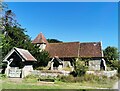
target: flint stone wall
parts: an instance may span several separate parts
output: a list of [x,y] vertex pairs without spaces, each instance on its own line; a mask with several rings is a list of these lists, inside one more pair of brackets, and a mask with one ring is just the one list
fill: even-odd
[[50,72],[44,72],[37,70],[35,70],[31,72],[32,75],[45,76],[58,77],[56,76],[61,75],[68,76],[70,72],[68,71],[62,71]]
[[89,63],[89,71],[100,70],[100,66],[101,60],[90,60]]
[[117,74],[117,70],[112,70],[114,71],[87,71],[86,74],[93,74],[99,76],[104,76],[111,77],[116,75]]

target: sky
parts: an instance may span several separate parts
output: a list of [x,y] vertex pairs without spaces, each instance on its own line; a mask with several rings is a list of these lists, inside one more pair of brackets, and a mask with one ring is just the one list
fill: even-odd
[[102,41],[102,45],[104,50],[107,46],[113,46],[118,47],[118,3],[116,2],[7,2],[8,6],[8,8],[12,10],[16,15],[17,22],[21,24],[22,28],[26,28],[27,32],[25,33],[30,36],[32,40],[41,32],[42,32],[47,39],[57,39],[61,41],[68,42],[77,42],[75,41],[84,42],[98,42]]

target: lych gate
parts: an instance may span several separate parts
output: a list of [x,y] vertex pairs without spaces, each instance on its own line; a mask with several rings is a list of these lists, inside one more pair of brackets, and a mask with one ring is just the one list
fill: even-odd
[[3,62],[7,62],[7,66],[5,70],[5,74],[9,77],[21,77],[22,78],[26,76],[30,73],[30,71],[34,70],[33,69],[32,65],[34,61],[37,61],[28,51],[23,49],[17,48],[14,47],[6,56],[3,61]]

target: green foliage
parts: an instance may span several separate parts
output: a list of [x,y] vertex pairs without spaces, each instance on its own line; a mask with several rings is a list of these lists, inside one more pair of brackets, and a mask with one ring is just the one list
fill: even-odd
[[37,67],[36,70],[43,70],[43,67]]
[[107,66],[108,68],[109,66],[111,70],[118,70],[119,66],[119,61],[117,60],[108,60],[110,61],[106,60]]
[[37,62],[34,63],[34,69],[38,68],[39,66],[43,67],[47,66],[48,63],[50,59],[49,58],[49,53],[46,51],[41,51],[43,52],[39,52],[35,53],[34,57],[37,58]]
[[[2,64],[2,50],[3,44],[2,40],[4,39],[4,35],[3,34],[2,35],[0,31],[0,64]],[[1,66],[0,65],[0,67],[1,67]]]
[[28,76],[24,77],[24,79],[29,79],[38,78],[38,76],[34,75],[26,75]]
[[63,70],[67,71],[71,71],[73,69],[69,67],[64,67]]
[[3,79],[8,77],[5,75],[7,74],[0,74],[0,78],[4,78]]
[[98,76],[91,74],[85,74],[84,76],[76,77],[71,76],[73,75],[65,76],[61,76],[57,77],[59,78],[59,81],[66,82],[70,82],[74,83],[78,82],[82,83],[80,82],[88,82],[101,84],[105,84],[109,83],[110,80],[115,80],[113,81],[117,80],[117,77],[115,76],[109,78],[105,76]]
[[34,67],[45,66],[47,65],[49,59],[49,55],[48,52],[44,51],[40,52],[40,51],[39,47],[31,43],[31,40],[29,36],[25,34],[26,30],[23,28],[21,28],[21,25],[20,27],[16,21],[15,23],[15,20],[13,16],[14,16],[14,14],[11,10],[7,10],[9,11],[6,11],[5,15],[3,16],[5,16],[3,20],[3,24],[5,28],[3,31],[3,32],[0,36],[0,37],[2,40],[1,45],[0,43],[0,47],[2,50],[2,56],[5,57],[10,50],[14,47],[22,48],[27,50],[38,60],[35,64],[37,65],[34,65]]
[[81,76],[85,75],[87,68],[85,65],[85,61],[81,61],[80,59],[74,63],[75,67],[73,72],[70,73],[74,76]]
[[118,49],[115,47],[108,46],[103,52],[104,53],[104,57],[108,60],[117,60],[118,58]]
[[28,82],[32,83],[37,82],[38,76],[34,75],[29,75],[25,77],[24,78],[24,82]]
[[74,82],[75,80],[73,76],[71,75],[67,76],[62,76],[58,77],[61,78],[59,80],[63,82]]
[[57,77],[47,76],[39,76],[38,81],[42,81],[51,82],[55,82],[56,78]]
[[120,79],[120,61],[118,61],[118,76]]
[[50,76],[45,77],[41,76],[42,77],[39,77],[38,81],[42,81],[51,82],[55,82],[55,78],[53,77],[48,77]]
[[46,40],[50,43],[56,43],[63,42],[56,39],[48,39]]

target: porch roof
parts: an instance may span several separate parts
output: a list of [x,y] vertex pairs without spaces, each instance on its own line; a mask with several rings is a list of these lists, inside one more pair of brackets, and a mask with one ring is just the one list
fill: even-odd
[[28,50],[23,49],[19,48],[15,48],[14,49],[18,51],[16,52],[19,52],[22,57],[27,61],[37,61],[31,54]]
[[23,59],[26,61],[37,61],[30,53],[28,50],[23,49],[14,47],[13,49],[12,47],[12,49],[5,57],[3,61],[5,61],[15,52]]

